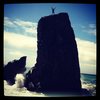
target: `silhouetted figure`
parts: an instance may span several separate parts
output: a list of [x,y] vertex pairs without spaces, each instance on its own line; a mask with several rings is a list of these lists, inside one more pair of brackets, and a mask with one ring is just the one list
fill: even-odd
[[52,7],[51,10],[52,8],[52,14],[55,14],[55,10],[54,12],[55,8]]

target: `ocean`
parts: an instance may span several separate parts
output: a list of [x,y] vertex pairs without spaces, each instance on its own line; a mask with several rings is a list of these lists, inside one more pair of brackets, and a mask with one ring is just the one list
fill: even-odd
[[[18,85],[16,83],[12,86],[10,86],[4,79],[4,95],[7,96],[18,96],[25,97],[23,96],[30,97],[45,97],[47,96],[42,93],[32,92],[27,90],[25,87],[19,88],[15,85]],[[88,90],[90,92],[92,96],[96,96],[96,75],[86,74],[81,74],[81,78],[82,88],[84,88]]]
[[96,96],[96,75],[90,74],[81,74],[81,78],[82,88],[84,88],[88,90],[92,96]]

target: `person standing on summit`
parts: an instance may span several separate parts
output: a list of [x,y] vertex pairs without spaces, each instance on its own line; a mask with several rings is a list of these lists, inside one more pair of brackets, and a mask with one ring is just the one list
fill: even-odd
[[55,14],[55,11],[54,13],[55,8],[51,7],[52,11],[52,14]]

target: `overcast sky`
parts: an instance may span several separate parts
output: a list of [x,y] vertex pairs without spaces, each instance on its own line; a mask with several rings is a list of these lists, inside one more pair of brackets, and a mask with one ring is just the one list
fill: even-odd
[[68,13],[71,23],[72,26],[74,30],[79,54],[79,58],[81,73],[85,73],[96,74],[96,5],[94,4],[74,4],[68,3],[70,4],[64,3],[35,3],[31,4],[27,3],[29,4],[5,4],[4,7],[4,63],[7,64],[9,60],[10,61],[15,60],[13,59],[18,59],[23,56],[27,56],[27,62],[26,66],[29,67],[33,67],[36,62],[37,54],[37,24],[40,18],[44,16],[48,16],[48,15],[52,14],[51,7],[56,7],[55,12],[56,13],[64,12]]

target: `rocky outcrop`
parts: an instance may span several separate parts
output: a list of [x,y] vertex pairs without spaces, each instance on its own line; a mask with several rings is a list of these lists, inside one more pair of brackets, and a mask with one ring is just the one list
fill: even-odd
[[8,62],[8,64],[4,66],[4,80],[8,81],[9,83],[9,84],[13,85],[15,82],[15,78],[16,74],[21,73],[22,73],[27,69],[25,68],[26,62],[26,56],[21,57],[19,60],[13,60],[12,62]]
[[60,14],[55,14],[48,16],[43,17],[39,20],[38,25],[38,30],[37,28],[38,36],[38,45],[37,58],[37,62],[34,68],[31,69],[26,75],[26,87],[28,87],[28,89],[34,89],[39,83],[40,90],[45,93],[48,92],[58,92],[62,93],[63,92],[72,93],[76,93],[80,92],[81,88],[80,74],[79,61],[78,57],[77,44],[76,44],[74,32],[71,26],[71,25],[68,14],[66,13],[58,13]]

